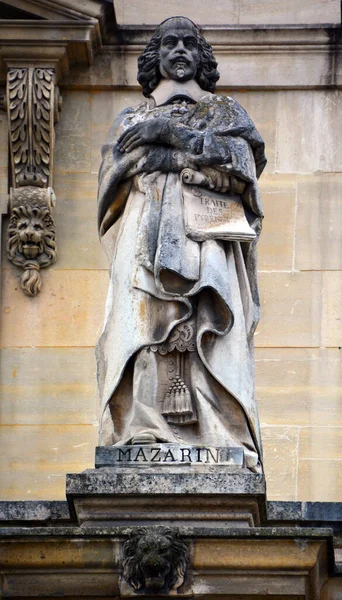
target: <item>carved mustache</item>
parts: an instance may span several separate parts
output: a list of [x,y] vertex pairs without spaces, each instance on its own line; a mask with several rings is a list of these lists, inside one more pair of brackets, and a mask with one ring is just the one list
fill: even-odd
[[169,58],[169,60],[172,65],[176,63],[183,63],[188,66],[189,65],[191,61],[190,61],[183,55],[176,55],[176,56]]

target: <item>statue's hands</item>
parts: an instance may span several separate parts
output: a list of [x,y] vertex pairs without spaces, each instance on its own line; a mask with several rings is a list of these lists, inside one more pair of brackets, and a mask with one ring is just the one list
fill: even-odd
[[228,174],[213,168],[201,166],[201,172],[208,178],[210,185],[210,189],[223,193],[227,192],[230,187],[230,178]]
[[149,143],[155,142],[159,140],[161,132],[168,120],[162,117],[158,117],[141,123],[136,124],[124,132],[118,139],[117,144],[120,152],[130,152],[139,146]]

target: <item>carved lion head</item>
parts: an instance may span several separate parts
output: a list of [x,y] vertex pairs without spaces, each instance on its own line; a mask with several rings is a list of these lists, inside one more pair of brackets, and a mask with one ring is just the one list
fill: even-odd
[[23,268],[24,270],[21,281],[24,292],[28,295],[33,296],[37,294],[41,287],[41,279],[39,273],[40,268],[49,266],[56,258],[56,249],[55,226],[48,207],[42,206],[38,204],[24,204],[13,208],[8,228],[8,242],[7,247],[8,253],[8,257],[14,264]]
[[153,593],[167,593],[173,589],[177,589],[183,582],[189,558],[189,550],[187,545],[174,530],[162,526],[155,529],[138,528],[124,545],[123,578],[137,591]]

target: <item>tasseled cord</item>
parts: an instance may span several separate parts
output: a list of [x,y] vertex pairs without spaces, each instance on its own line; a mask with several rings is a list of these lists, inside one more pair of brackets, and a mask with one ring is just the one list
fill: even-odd
[[178,425],[186,425],[196,423],[197,419],[193,408],[191,395],[189,389],[181,378],[178,375],[174,380],[167,393],[163,402],[162,413],[168,423]]
[[35,261],[28,261],[23,265],[24,271],[21,278],[21,286],[25,294],[31,297],[36,296],[40,291],[42,286],[42,282],[41,277],[39,272],[40,268],[39,264]]

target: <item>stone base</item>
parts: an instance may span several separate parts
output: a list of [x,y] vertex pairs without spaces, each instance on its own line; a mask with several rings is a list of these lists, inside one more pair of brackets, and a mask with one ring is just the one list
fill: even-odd
[[168,465],[168,469],[142,467],[135,470],[129,467],[110,468],[106,467],[86,471],[81,474],[68,474],[66,490],[71,514],[75,515],[79,524],[84,526],[155,525],[198,526],[211,528],[218,525],[232,527],[254,527],[265,521],[266,512],[266,493],[264,476],[240,468],[234,471],[221,466],[201,465],[194,467]]

